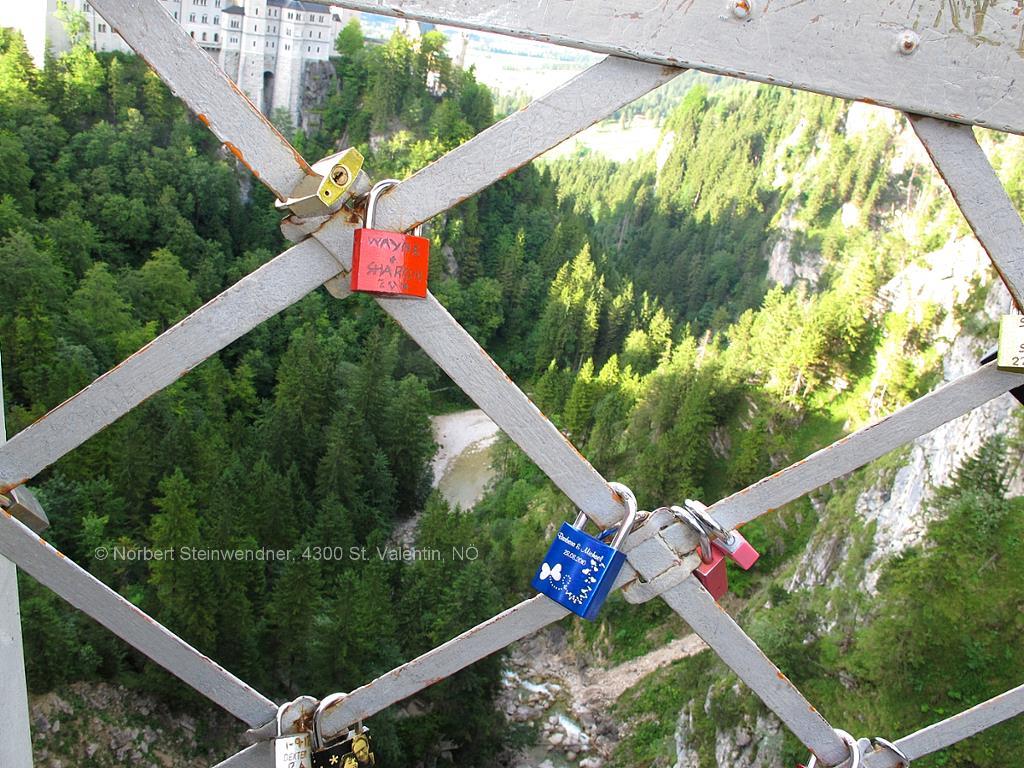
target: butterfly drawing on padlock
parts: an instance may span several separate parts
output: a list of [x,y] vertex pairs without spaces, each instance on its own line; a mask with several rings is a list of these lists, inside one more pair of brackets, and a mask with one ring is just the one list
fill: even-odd
[[555,564],[552,568],[548,563],[543,563],[539,577],[541,580],[549,578],[555,581],[560,581],[562,574],[562,567],[560,563]]

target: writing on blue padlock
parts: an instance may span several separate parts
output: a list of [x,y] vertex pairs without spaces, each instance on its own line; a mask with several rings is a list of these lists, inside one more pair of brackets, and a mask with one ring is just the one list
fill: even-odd
[[581,530],[588,519],[582,511],[572,525],[563,523],[531,584],[537,591],[585,619],[591,620],[595,618],[612,587],[626,559],[625,554],[618,549],[632,529],[637,516],[637,504],[634,494],[625,486],[618,483],[609,483],[624,499],[628,511],[609,545]]

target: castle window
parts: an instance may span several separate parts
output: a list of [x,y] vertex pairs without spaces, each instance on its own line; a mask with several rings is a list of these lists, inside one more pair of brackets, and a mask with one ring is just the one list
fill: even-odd
[[204,41],[208,40],[207,39],[207,34],[205,31],[201,33],[201,39]]
[[215,6],[216,8],[220,8],[221,6],[221,0],[215,0]]
[[189,15],[189,20],[192,24],[196,22],[196,15],[197,14],[193,13]]
[[213,24],[215,25],[219,25],[219,16],[214,16],[213,20]]
[[208,17],[205,13],[201,18],[201,22],[204,24],[208,23]]
[[106,24],[100,23],[97,28],[99,33],[105,33],[107,32],[107,28]]
[[214,33],[213,36],[213,41],[216,42],[214,43],[219,42],[219,33]]

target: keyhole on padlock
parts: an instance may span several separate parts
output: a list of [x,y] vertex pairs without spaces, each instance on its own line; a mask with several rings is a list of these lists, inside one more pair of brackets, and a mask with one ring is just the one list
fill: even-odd
[[351,178],[348,169],[344,166],[338,164],[331,172],[331,180],[339,186],[346,186]]

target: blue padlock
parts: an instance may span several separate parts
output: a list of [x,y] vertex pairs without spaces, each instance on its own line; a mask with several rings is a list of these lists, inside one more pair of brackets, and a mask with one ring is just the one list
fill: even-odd
[[626,486],[614,482],[609,485],[624,498],[627,510],[625,517],[609,545],[581,530],[587,519],[582,511],[572,525],[563,523],[532,582],[532,586],[542,594],[585,619],[594,620],[626,560],[626,555],[618,549],[632,529],[637,516],[637,503],[634,495]]

